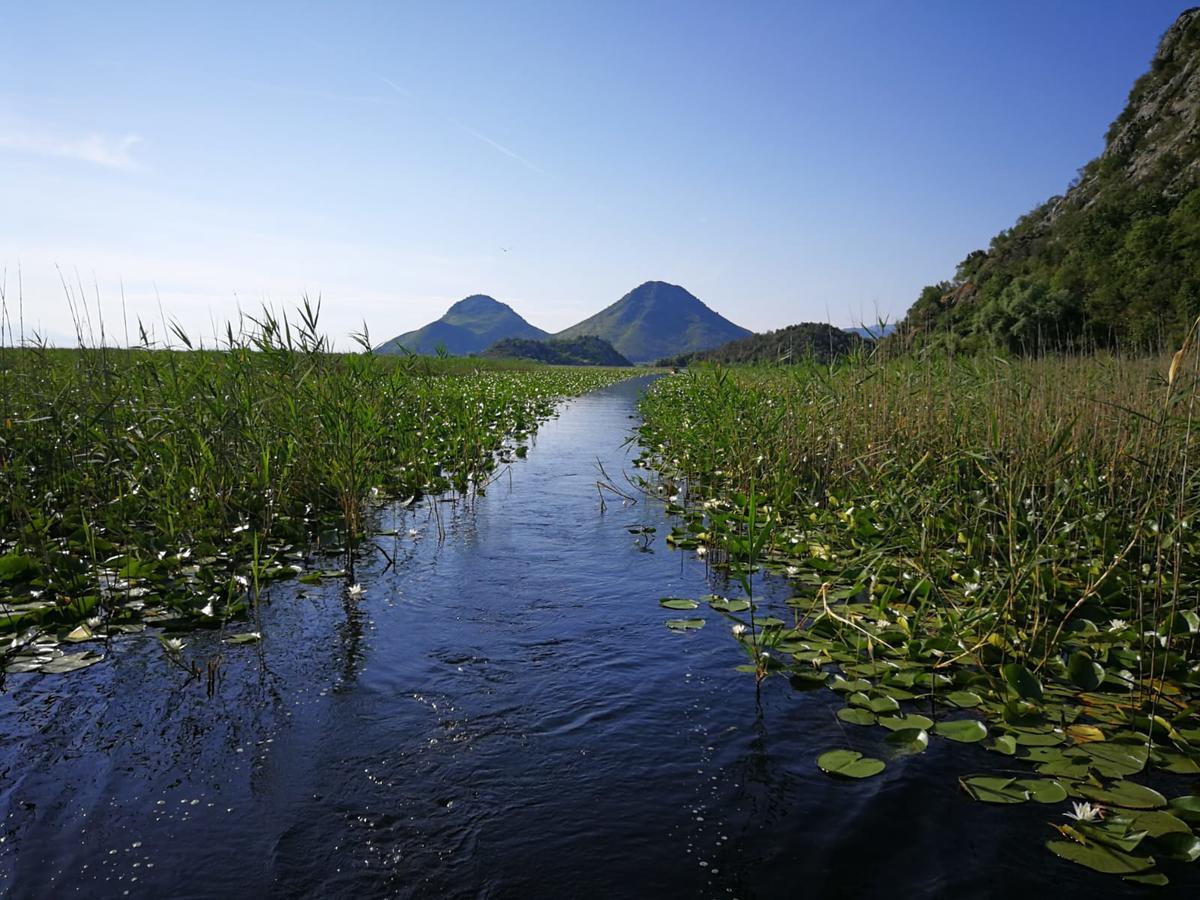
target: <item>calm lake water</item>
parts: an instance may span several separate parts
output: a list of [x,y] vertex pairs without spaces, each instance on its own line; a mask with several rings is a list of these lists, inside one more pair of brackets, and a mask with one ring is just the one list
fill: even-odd
[[[744,659],[719,614],[696,634],[671,634],[658,598],[724,592],[694,555],[666,548],[663,506],[651,500],[599,510],[597,459],[616,477],[634,458],[624,446],[646,378],[574,400],[540,430],[530,454],[472,504],[439,505],[447,536],[441,544],[428,507],[393,514],[401,535],[377,540],[398,565],[385,573],[383,554],[371,552],[359,573],[366,594],[350,600],[341,585],[275,585],[263,613],[264,642],[257,646],[224,647],[224,679],[214,698],[170,668],[153,636],[117,640],[108,661],[69,676],[12,676],[0,701],[0,892],[15,897],[710,897],[714,898],[980,896],[1092,896],[1142,892],[1055,859],[1042,846],[1063,806],[987,807],[965,798],[954,775],[999,769],[1005,761],[980,749],[934,740],[925,754],[892,762],[884,775],[862,782],[838,782],[818,772],[815,757],[843,745],[886,756],[880,731],[843,724],[833,717],[842,700],[827,690],[796,692],[780,677],[767,680],[758,703],[752,677],[733,670]],[[221,650],[214,635],[195,634],[184,653],[200,660]],[[1171,867],[1172,892],[1195,896],[1200,886],[1182,867]],[[643,553],[627,528],[654,524],[661,536]],[[768,578],[763,596],[787,597],[787,585]]]

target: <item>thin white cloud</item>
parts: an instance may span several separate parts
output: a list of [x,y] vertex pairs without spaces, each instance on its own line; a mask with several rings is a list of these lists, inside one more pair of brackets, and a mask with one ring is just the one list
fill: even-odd
[[427,103],[423,103],[412,94],[386,77],[381,77],[384,83],[398,93],[405,97],[420,103],[444,121],[514,160],[533,171],[544,176],[548,173],[532,162],[508,148],[474,129],[449,116]]
[[123,170],[132,170],[138,166],[132,152],[141,139],[139,135],[131,134],[120,137],[112,137],[96,133],[75,137],[70,137],[20,129],[9,129],[0,127],[0,149],[19,153],[83,161],[107,168]]

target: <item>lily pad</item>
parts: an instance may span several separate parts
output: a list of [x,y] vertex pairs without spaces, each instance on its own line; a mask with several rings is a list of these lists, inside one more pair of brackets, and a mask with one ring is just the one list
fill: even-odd
[[1086,784],[1078,786],[1078,792],[1084,796],[1107,804],[1135,809],[1157,809],[1167,805],[1167,800],[1163,795],[1148,787],[1132,782],[1121,780],[1106,788]]
[[997,804],[1018,804],[1029,800],[1029,793],[1025,788],[1018,784],[1016,779],[1012,777],[978,776],[960,777],[960,784],[971,798],[981,802]]
[[858,779],[870,777],[880,773],[887,767],[882,760],[865,757],[859,752],[846,749],[836,749],[822,754],[817,760],[818,767],[823,771],[833,776]]
[[664,608],[674,610],[692,610],[698,608],[699,604],[696,600],[681,598],[664,598],[659,600],[659,605]]
[[1200,796],[1192,795],[1185,795],[1171,800],[1169,804],[1170,812],[1183,821],[1193,826],[1200,825]]
[[973,708],[978,706],[983,702],[981,697],[977,694],[973,692],[964,690],[959,690],[946,695],[944,699],[955,706],[961,708]]
[[1057,856],[1106,874],[1132,875],[1149,870],[1155,865],[1154,858],[1147,856],[1136,856],[1099,843],[1085,845],[1073,841],[1051,840],[1046,843],[1047,848]]
[[1059,803],[1067,799],[1068,791],[1059,781],[1052,779],[1019,779],[1016,784],[1027,791],[1030,799],[1038,803],[1049,804]]
[[257,632],[246,632],[229,636],[225,639],[225,643],[235,645],[254,643],[261,640],[261,633]]
[[928,747],[929,739],[927,730],[919,728],[908,728],[896,730],[890,733],[885,740],[901,754],[915,754],[923,752]]
[[933,720],[918,714],[880,718],[878,724],[892,731],[915,728],[928,730],[934,726]]
[[727,599],[719,597],[710,601],[711,608],[718,611],[731,612],[744,612],[750,609],[751,605],[750,601],[743,599]]
[[1006,681],[1021,698],[1040,702],[1043,698],[1043,691],[1041,683],[1027,668],[1016,663],[1011,663],[1002,667],[1002,672]]
[[1187,823],[1171,813],[1163,810],[1128,810],[1121,814],[1127,817],[1134,828],[1146,831],[1149,836],[1154,838],[1173,833],[1191,834],[1191,830]]
[[848,723],[863,726],[873,726],[876,722],[876,716],[867,709],[855,707],[844,707],[839,709],[836,715],[841,720]]
[[976,719],[961,719],[957,720],[939,722],[933,727],[934,732],[938,735],[957,742],[966,743],[972,743],[980,741],[987,737],[988,731],[984,723]]
[[1081,751],[1087,755],[1088,764],[1106,777],[1116,778],[1139,773],[1144,769],[1149,756],[1146,746],[1105,741],[1089,743],[1080,747]]
[[65,654],[56,658],[42,667],[41,671],[46,674],[64,674],[82,669],[95,664],[104,659],[104,654],[92,651],[87,651],[77,654]]

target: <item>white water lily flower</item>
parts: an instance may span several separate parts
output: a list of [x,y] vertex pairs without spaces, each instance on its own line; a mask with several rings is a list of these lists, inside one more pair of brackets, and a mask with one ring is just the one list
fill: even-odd
[[1128,627],[1128,622],[1121,619],[1112,619],[1109,624],[1109,632],[1119,632]]
[[747,630],[747,626],[739,623],[732,626],[731,630],[733,635],[736,637],[740,637],[745,634]]
[[1084,823],[1096,821],[1103,818],[1104,808],[1098,804],[1094,806],[1090,802],[1077,803],[1079,802],[1072,803],[1073,811],[1065,813],[1066,817],[1075,821]]
[[210,598],[208,602],[200,611],[201,615],[208,617],[212,617],[214,614],[214,601]]
[[360,584],[356,583],[349,586],[348,593],[350,597],[360,597],[363,593],[363,588]]
[[701,546],[696,548],[696,555],[702,558],[707,555],[707,547]]
[[163,639],[162,642],[165,649],[168,653],[177,655],[187,646],[180,638],[170,638],[168,639]]

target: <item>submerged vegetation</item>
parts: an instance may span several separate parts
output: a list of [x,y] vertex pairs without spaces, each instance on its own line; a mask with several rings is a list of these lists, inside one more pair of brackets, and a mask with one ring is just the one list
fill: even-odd
[[524,453],[524,441],[560,400],[626,377],[614,370],[561,370],[488,363],[333,353],[318,329],[317,310],[306,304],[295,323],[266,312],[238,332],[230,326],[219,350],[192,350],[187,334],[175,333],[186,349],[85,347],[75,350],[0,346],[0,600],[1,672],[70,671],[101,659],[100,653],[63,654],[58,642],[85,642],[155,624],[169,628],[218,627],[251,609],[262,584],[281,578],[319,579],[323,574],[353,577],[356,549],[378,504],[446,492],[482,493],[501,459]]
[[[662,380],[643,402],[644,463],[658,470],[680,522],[668,538],[742,585],[746,598],[707,598],[712,609],[727,618],[757,680],[785,674],[797,688],[830,688],[846,699],[837,717],[853,747],[832,747],[816,761],[821,770],[840,777],[872,777],[906,754],[921,752],[937,737],[994,750],[998,763],[981,774],[962,773],[967,795],[988,803],[1079,803],[1047,844],[1054,853],[1095,869],[1164,884],[1156,860],[1200,857],[1200,801],[1194,779],[1200,775],[1200,535],[1196,533],[1200,480],[1196,464],[1197,358],[1194,333],[1175,358],[1057,357],[1039,359],[945,358],[862,359],[836,366],[701,368]],[[759,569],[783,575],[792,586],[786,610],[759,610],[749,577]]]

